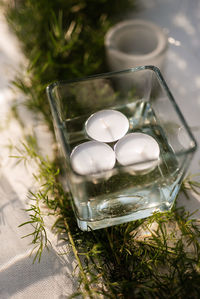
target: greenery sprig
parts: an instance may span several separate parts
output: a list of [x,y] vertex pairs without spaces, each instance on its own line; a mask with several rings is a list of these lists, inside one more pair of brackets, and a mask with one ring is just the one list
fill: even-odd
[[29,208],[25,209],[29,216],[30,220],[19,225],[19,227],[21,227],[28,224],[32,226],[33,230],[34,231],[24,236],[23,237],[23,238],[27,237],[32,236],[32,241],[31,243],[35,245],[34,246],[31,252],[31,254],[35,253],[33,261],[34,262],[38,259],[39,262],[43,251],[46,247],[48,250],[48,245],[50,245],[50,241],[48,239],[45,227],[44,221],[40,207],[40,201],[43,196],[40,192],[36,194],[30,191],[30,200],[34,200],[34,204],[30,204]]
[[[37,171],[34,175],[38,185],[37,191],[29,193],[30,201],[30,206],[27,210],[31,220],[24,224],[32,225],[33,230],[32,234],[35,248],[35,260],[40,260],[43,250],[50,245],[45,228],[44,215],[52,214],[57,217],[53,228],[54,232],[60,234],[71,245],[79,270],[79,289],[71,297],[99,298],[199,298],[200,288],[200,249],[199,244],[200,230],[199,225],[195,220],[191,220],[191,216],[182,209],[173,208],[169,213],[156,214],[149,218],[90,232],[82,232],[77,227],[70,203],[70,196],[63,188],[60,182],[61,171],[58,156],[52,162],[41,154],[36,141],[32,136],[28,136],[17,149],[15,157],[20,162],[29,163],[31,158],[37,166]],[[112,4],[107,0],[43,0],[39,1],[25,0],[18,0],[13,7],[11,2],[4,4],[8,21],[21,42],[23,51],[30,62],[25,74],[19,74],[13,83],[25,96],[25,105],[33,111],[42,113],[51,131],[52,125],[49,108],[46,97],[45,88],[50,82],[61,79],[69,79],[106,71],[103,41],[105,32],[119,13],[123,13],[132,6],[132,1],[113,0]],[[187,194],[192,191],[199,195],[199,177],[190,176],[184,181],[182,190]],[[41,205],[45,205],[48,209],[47,214],[43,212]]]

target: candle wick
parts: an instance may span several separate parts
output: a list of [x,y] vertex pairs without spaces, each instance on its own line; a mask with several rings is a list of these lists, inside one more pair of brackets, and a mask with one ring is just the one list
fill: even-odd
[[110,129],[109,128],[107,124],[104,119],[100,118],[101,121],[106,128],[106,129]]
[[137,154],[140,154],[144,156],[144,153],[143,148],[136,148],[135,151]]
[[93,171],[95,168],[96,172],[98,169],[98,165],[94,159],[93,156],[92,158],[90,154],[86,152],[86,156],[88,157],[88,162],[89,162],[92,167],[93,165]]
[[113,140],[115,139],[115,135],[114,137],[111,129],[109,125],[108,125],[104,119],[100,118],[100,119],[102,123],[109,133],[110,135]]

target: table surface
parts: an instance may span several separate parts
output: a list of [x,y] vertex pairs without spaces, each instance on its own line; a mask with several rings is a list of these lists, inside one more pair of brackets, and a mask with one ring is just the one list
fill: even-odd
[[[32,249],[30,243],[31,239],[21,237],[32,231],[31,226],[17,227],[22,223],[28,220],[28,215],[23,209],[27,207],[27,194],[29,189],[36,187],[32,174],[35,170],[35,166],[31,164],[26,167],[22,164],[16,164],[16,160],[10,157],[10,144],[17,145],[23,140],[23,132],[17,120],[10,117],[10,108],[15,98],[19,102],[23,102],[23,95],[12,91],[10,81],[15,75],[23,63],[24,67],[27,63],[21,52],[17,39],[9,30],[5,20],[1,12],[0,20],[0,119],[0,200],[0,299],[9,298],[31,299],[38,298],[38,293],[41,298],[63,298],[72,293],[76,286],[76,282],[72,275],[73,268],[75,264],[73,256],[67,245],[62,243],[52,234],[50,229],[53,219],[48,218],[48,235],[52,245],[49,251],[44,253],[40,263],[31,264],[33,260],[29,256]],[[187,0],[146,0],[138,13],[129,13],[128,18],[138,17],[150,20],[161,26],[168,32],[169,40],[169,48],[167,54],[164,76],[197,141],[200,142],[200,69],[199,65],[200,59],[200,2],[196,0],[191,1]],[[21,108],[20,112],[26,125],[26,131],[34,132],[41,142],[41,146],[49,150],[44,152],[51,156],[52,137],[40,116],[36,116]],[[183,196],[178,196],[178,205],[184,205],[186,209],[191,212],[200,208],[200,196],[191,193],[190,200],[186,200]],[[198,173],[200,168],[199,157],[200,150],[198,149],[189,169],[189,173]],[[200,214],[197,210],[194,216],[199,219]],[[65,252],[69,254],[60,254]]]

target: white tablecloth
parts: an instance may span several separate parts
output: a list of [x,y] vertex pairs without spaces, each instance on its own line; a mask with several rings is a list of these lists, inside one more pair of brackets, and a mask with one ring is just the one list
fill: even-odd
[[[49,251],[45,250],[40,263],[33,263],[33,259],[29,256],[34,245],[30,245],[32,238],[21,238],[25,235],[33,231],[32,227],[28,225],[18,228],[19,225],[29,220],[28,214],[23,210],[27,207],[27,198],[28,190],[33,188],[35,183],[32,174],[37,169],[30,163],[26,169],[23,163],[16,165],[17,160],[8,156],[17,154],[15,150],[11,152],[9,148],[11,144],[19,146],[23,138],[23,132],[18,122],[15,118],[10,118],[10,108],[15,98],[18,102],[23,101],[23,95],[12,91],[10,81],[18,71],[20,65],[26,65],[26,61],[21,53],[17,39],[9,31],[4,18],[1,14],[0,21],[0,149],[1,147],[0,156],[0,299],[15,298],[15,299],[40,298],[65,298],[75,290],[75,280],[72,274],[75,265],[73,255],[68,245],[58,241],[56,236],[51,233],[50,228],[53,220],[49,222],[48,236],[52,244]],[[23,117],[23,121],[26,126],[26,132],[40,134],[40,142],[47,147],[47,155],[51,156],[52,137],[47,130],[47,128],[38,117],[28,112],[20,110]]]
[[[26,206],[28,189],[34,186],[32,175],[34,171],[34,165],[29,165],[27,169],[22,164],[16,165],[16,160],[9,157],[10,153],[8,146],[11,142],[16,145],[24,138],[18,121],[13,118],[8,122],[9,110],[15,96],[20,102],[22,96],[11,91],[9,81],[14,75],[20,63],[27,64],[20,50],[16,38],[10,33],[3,17],[0,17],[0,149],[0,227],[0,299],[15,298],[23,299],[46,298],[63,298],[75,290],[75,280],[72,275],[74,264],[73,255],[66,244],[60,243],[52,233],[48,231],[52,246],[49,251],[45,251],[40,263],[32,264],[32,258],[28,258],[32,247],[30,243],[31,239],[21,237],[32,231],[31,226],[17,227],[22,223],[28,220],[28,214],[23,210]],[[200,2],[196,0],[150,0],[145,2],[144,7],[136,16],[148,19],[167,29],[171,42],[167,55],[166,66],[164,76],[173,94],[193,132],[198,142],[200,141],[200,23]],[[26,115],[25,121],[27,129],[42,133],[41,139],[51,144],[52,138],[41,120],[32,115]],[[200,197],[191,193],[191,200],[186,200],[181,195],[178,199],[178,205],[184,205],[189,212],[200,208]],[[199,172],[200,167],[198,150],[189,169],[191,173]],[[196,217],[200,219],[200,213],[196,212]],[[127,17],[135,17],[135,12]],[[68,251],[67,255],[60,254]]]

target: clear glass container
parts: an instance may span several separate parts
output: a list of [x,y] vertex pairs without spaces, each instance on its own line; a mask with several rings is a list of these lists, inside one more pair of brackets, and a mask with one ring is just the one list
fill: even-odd
[[[53,83],[47,87],[47,92],[53,117],[53,121],[57,140],[60,147],[63,160],[63,165],[66,175],[66,180],[72,195],[72,203],[77,222],[81,230],[89,231],[147,217],[156,212],[168,211],[172,207],[186,171],[197,146],[194,138],[158,68],[151,66],[143,66],[122,71],[97,75],[82,79],[68,82],[63,81]],[[90,140],[86,130],[86,122],[90,116],[99,111],[108,109],[116,110],[124,114],[129,122],[129,128],[127,133],[142,133],[152,136],[159,146],[160,152],[159,161],[154,168],[144,171],[138,171],[134,169],[143,169],[133,164],[124,166],[116,162],[112,169],[84,175],[77,173],[72,167],[70,156],[73,150],[79,145]],[[152,163],[146,155],[140,164]],[[107,144],[114,150],[116,141]]]

